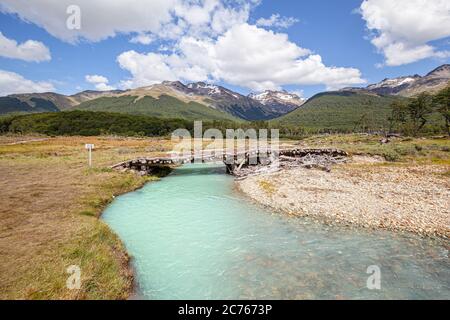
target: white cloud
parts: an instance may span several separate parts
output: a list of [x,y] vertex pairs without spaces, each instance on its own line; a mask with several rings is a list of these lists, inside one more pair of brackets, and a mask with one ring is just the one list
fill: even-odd
[[183,19],[190,25],[197,26],[204,25],[209,23],[211,18],[211,12],[216,9],[219,4],[219,0],[205,0],[200,4],[195,4],[195,2],[190,2],[186,1],[180,2],[175,6],[175,12],[176,16]]
[[24,93],[33,93],[54,91],[55,89],[53,85],[49,82],[37,82],[27,79],[20,75],[16,73],[3,70],[0,70],[0,96],[3,96],[11,94]]
[[108,91],[115,90],[116,88],[112,86],[108,85],[109,81],[108,78],[105,77],[100,75],[86,75],[85,78],[86,82],[93,84],[98,91]]
[[255,5],[255,1],[249,0],[234,0],[230,1],[222,0],[206,0],[192,1],[186,0],[180,1],[174,10],[174,22],[166,25],[158,34],[159,37],[174,40],[178,40],[183,36],[187,36],[201,38],[215,37],[223,33],[234,25],[244,23],[248,20],[251,8]]
[[443,39],[450,36],[450,2],[446,0],[366,0],[361,4],[360,12],[367,25],[368,29],[374,32],[374,34],[371,41],[376,48],[386,56],[386,65],[392,66],[396,66],[410,63],[430,57],[445,58],[450,56],[450,51],[441,51],[429,44],[432,41]]
[[27,61],[36,62],[47,61],[51,60],[51,55],[49,49],[42,43],[37,41],[31,40],[27,40],[26,42],[19,44],[14,40],[6,37],[0,31],[0,56]]
[[127,51],[118,56],[117,60],[121,68],[125,69],[131,73],[132,77],[131,79],[123,81],[121,86],[124,88],[132,88],[149,85],[162,82],[167,80],[170,81],[181,79],[192,81],[201,81],[207,79],[207,71],[198,66],[189,64],[179,56],[175,54],[167,55],[154,53],[152,52],[145,54],[138,53],[134,51]]
[[[42,27],[55,37],[68,42],[76,42],[82,39],[95,42],[120,34],[138,33],[138,36],[133,38],[135,42],[149,42],[151,34],[163,39],[177,39],[183,35],[208,35],[222,33],[234,23],[244,23],[248,18],[250,7],[259,4],[254,0],[112,0],[35,0],[32,5],[26,0],[2,0],[0,4],[0,11],[16,14],[22,19]],[[71,30],[67,28],[66,22],[70,15],[65,12],[70,5],[79,5],[81,13],[81,30]]]
[[111,86],[105,83],[100,83],[95,86],[96,88],[96,90],[101,91],[111,91],[117,89],[113,86]]
[[[277,89],[286,84],[324,84],[330,88],[362,83],[361,75],[358,69],[329,67],[324,64],[320,56],[290,41],[286,35],[247,24],[252,7],[259,4],[259,0],[98,0],[36,0],[32,7],[27,0],[2,0],[0,7],[3,12],[17,13],[22,19],[41,26],[54,36],[65,41],[74,42],[82,40],[97,41],[120,34],[132,34],[132,42],[148,44],[155,40],[163,40],[162,47],[169,50],[143,53],[132,51],[123,52],[117,58],[120,67],[130,72],[131,77],[121,82],[121,87],[134,87],[147,85],[167,80],[206,81],[222,81],[256,90]],[[73,4],[81,7],[81,30],[70,30],[66,28],[66,7]],[[273,27],[279,28],[288,26],[297,20],[274,15],[268,19],[259,20],[259,24],[266,28]],[[112,88],[107,81],[94,83],[99,90]]]
[[291,90],[288,92],[295,94],[299,97],[303,99],[305,99],[304,95],[304,91],[302,90]]
[[104,83],[108,83],[109,82],[107,78],[103,76],[97,75],[86,75],[85,78],[86,81],[92,84]]
[[249,3],[239,8],[227,8],[223,6],[219,7],[219,9],[215,10],[213,17],[212,15],[211,25],[212,31],[218,34],[222,34],[233,26],[245,23],[248,21],[251,7]]
[[148,45],[155,41],[155,37],[153,35],[144,33],[140,33],[132,38],[130,41],[132,43],[139,43],[144,45]]
[[125,52],[118,57],[118,61],[121,67],[131,73],[132,77],[124,85],[134,87],[152,84],[167,80],[206,81],[211,80],[224,82],[249,88],[258,91],[266,89],[280,89],[282,85],[292,84],[305,85],[324,84],[329,88],[333,89],[355,84],[364,83],[359,70],[352,68],[344,68],[328,67],[324,65],[320,56],[289,41],[287,34],[276,33],[247,24],[242,24],[233,27],[216,40],[210,39],[197,39],[190,37],[185,37],[180,40],[176,48],[176,52],[170,55],[151,53],[143,54],[132,51]]
[[258,26],[267,27],[284,28],[288,28],[295,24],[299,22],[299,20],[293,17],[283,17],[278,14],[273,14],[268,18],[261,18],[257,20],[256,25]]
[[[171,13],[172,9],[179,0],[94,0],[35,0],[31,6],[29,0],[2,0],[0,6],[1,12],[15,13],[22,19],[42,27],[55,37],[68,42],[75,42],[81,39],[86,39],[90,41],[99,41],[120,33],[158,32],[164,24],[171,22],[173,18]],[[69,16],[66,11],[70,5],[78,5],[81,10],[81,30],[71,30],[67,28],[66,21]]]

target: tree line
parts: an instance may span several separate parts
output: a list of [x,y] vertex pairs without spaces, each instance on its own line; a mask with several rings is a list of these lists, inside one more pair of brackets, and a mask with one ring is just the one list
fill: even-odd
[[[68,135],[91,136],[108,135],[153,137],[164,136],[170,136],[176,129],[186,129],[194,136],[194,121],[182,119],[170,119],[147,116],[105,112],[96,112],[90,111],[76,110],[73,111],[11,115],[0,117],[0,134],[12,133],[17,134],[28,134],[35,133],[53,136]],[[202,121],[202,130],[203,132],[209,129],[219,129],[225,137],[227,129],[259,129],[268,128],[268,124],[262,121],[258,121],[254,123],[248,122],[237,122],[226,120],[209,120],[207,121]]]
[[[407,101],[398,100],[393,102],[391,105],[392,111],[390,118],[389,116],[390,131],[396,131],[406,135],[417,136],[425,133],[428,131],[435,131],[444,132],[450,136],[450,85],[449,85],[434,96],[427,93],[422,93],[417,96]],[[436,124],[432,125],[435,127],[427,127],[433,119],[433,117],[439,117],[442,121],[443,125],[436,128]]]

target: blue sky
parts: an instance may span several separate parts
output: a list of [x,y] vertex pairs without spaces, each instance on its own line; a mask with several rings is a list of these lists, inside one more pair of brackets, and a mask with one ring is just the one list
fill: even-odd
[[[441,64],[449,62],[450,6],[448,1],[428,0],[425,9],[423,0],[397,0],[405,7],[398,11],[390,0],[345,0],[291,1],[283,0],[271,1],[243,0],[227,1],[213,0],[197,1],[171,0],[173,7],[167,7],[159,0],[140,1],[139,5],[146,3],[146,7],[131,9],[132,1],[109,0],[118,4],[111,8],[106,1],[59,1],[35,0],[32,5],[22,0],[3,0],[0,9],[0,76],[0,93],[5,94],[29,90],[40,91],[51,89],[60,93],[69,94],[88,89],[132,88],[165,80],[181,80],[185,82],[202,80],[215,82],[245,94],[266,89],[283,89],[300,92],[309,97],[318,92],[350,85],[360,86],[379,81],[385,78],[413,74],[425,74]],[[68,30],[65,22],[70,15],[64,11],[69,4],[77,4],[81,10],[81,30]],[[152,41],[144,44],[131,40],[139,35]],[[416,17],[425,17],[426,22],[419,24]],[[22,82],[22,86],[14,85],[14,81]]]

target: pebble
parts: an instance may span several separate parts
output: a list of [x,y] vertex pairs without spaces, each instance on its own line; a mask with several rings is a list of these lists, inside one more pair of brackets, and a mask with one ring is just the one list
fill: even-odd
[[425,166],[400,167],[372,166],[362,167],[342,166],[341,170],[328,173],[319,170],[298,168],[292,169],[270,174],[265,177],[276,183],[277,191],[268,198],[259,187],[254,176],[245,180],[237,182],[241,190],[256,201],[278,210],[297,215],[331,219],[342,224],[350,224],[373,228],[374,227],[403,231],[411,231],[422,235],[433,236],[437,235],[446,238],[450,238],[450,206],[450,186],[447,180],[436,174],[445,169],[439,166]]

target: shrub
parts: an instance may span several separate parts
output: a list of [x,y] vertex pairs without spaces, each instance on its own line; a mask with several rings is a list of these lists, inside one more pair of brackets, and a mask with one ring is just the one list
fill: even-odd
[[385,150],[383,153],[383,157],[388,161],[393,162],[398,161],[400,159],[400,155],[394,150]]

